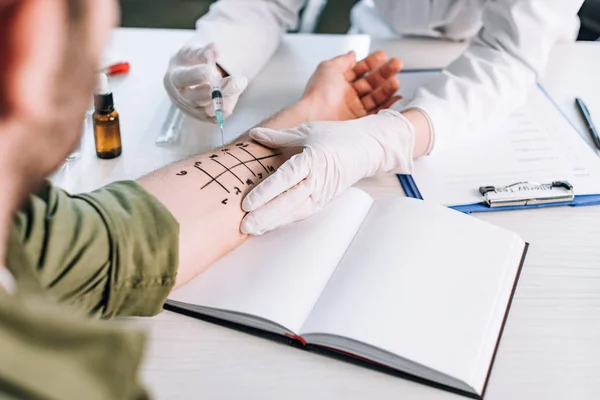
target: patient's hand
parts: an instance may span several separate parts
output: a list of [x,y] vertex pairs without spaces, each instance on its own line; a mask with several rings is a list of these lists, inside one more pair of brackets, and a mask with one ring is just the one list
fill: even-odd
[[355,53],[351,52],[321,63],[307,84],[302,100],[309,110],[309,121],[336,121],[353,119],[376,113],[380,110],[388,107],[401,97],[393,95],[400,87],[400,83],[396,75],[402,69],[402,62],[397,58],[388,59],[386,52],[378,51],[373,53],[363,60],[357,63]]

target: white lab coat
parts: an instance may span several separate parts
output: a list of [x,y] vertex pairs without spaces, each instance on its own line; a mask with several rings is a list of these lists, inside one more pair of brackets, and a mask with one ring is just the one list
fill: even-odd
[[[421,109],[427,113],[433,125],[435,149],[459,138],[463,132],[475,129],[498,120],[523,103],[528,93],[545,67],[551,50],[557,41],[565,39],[574,40],[578,26],[577,13],[584,0],[373,0],[380,24],[385,24],[385,30],[398,34],[421,35],[445,38],[453,40],[470,40],[470,45],[463,55],[446,68],[439,78],[417,92],[415,97],[407,106]],[[220,0],[212,6],[209,13],[198,20],[196,27],[202,41],[215,42],[220,52],[219,64],[231,74],[254,78],[275,51],[284,32],[295,27],[298,21],[298,14],[305,0]],[[373,15],[361,17],[360,8],[366,9],[366,1],[353,9],[352,20],[359,30],[368,34]],[[380,32],[382,27],[374,27],[373,32]]]

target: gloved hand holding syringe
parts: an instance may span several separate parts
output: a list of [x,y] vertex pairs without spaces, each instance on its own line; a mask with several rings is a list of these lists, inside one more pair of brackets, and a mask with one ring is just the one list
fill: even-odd
[[218,54],[215,44],[203,45],[191,43],[184,47],[171,59],[168,70],[164,78],[164,84],[170,98],[177,107],[189,116],[203,121],[217,123],[221,129],[222,139],[224,142],[223,122],[232,112],[241,94],[247,86],[247,79],[239,76],[229,76],[223,77],[217,66]]
[[222,145],[225,146],[224,129],[224,107],[223,96],[221,90],[220,83],[221,79],[221,75],[216,65],[216,61],[213,59],[211,64],[213,68],[213,74],[211,78],[211,98],[215,116],[221,132]]

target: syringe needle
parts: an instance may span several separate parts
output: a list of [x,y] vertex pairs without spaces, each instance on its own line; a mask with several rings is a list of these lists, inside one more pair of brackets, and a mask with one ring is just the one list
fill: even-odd
[[220,74],[216,67],[216,63],[213,62],[213,75],[211,78],[211,93],[212,103],[215,114],[216,119],[221,131],[222,143],[223,147],[225,145],[224,134],[224,108],[223,97],[220,86],[221,75]]
[[215,112],[216,117],[218,125],[219,125],[222,139],[222,146],[226,145],[225,144],[224,133],[224,122],[223,113],[222,109],[216,109]]

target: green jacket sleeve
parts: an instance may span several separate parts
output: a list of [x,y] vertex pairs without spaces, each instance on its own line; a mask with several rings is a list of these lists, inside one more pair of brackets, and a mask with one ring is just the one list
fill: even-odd
[[148,400],[148,394],[142,386],[138,373],[143,354],[144,336],[141,332],[124,329],[112,321],[101,321],[83,316],[65,306],[59,307],[42,293],[30,293],[14,296],[7,295],[0,287],[0,399],[60,400],[67,399],[108,400]]
[[[142,316],[154,315],[159,312],[174,283],[178,264],[178,223],[164,206],[135,182],[128,181],[114,183],[89,194],[71,195],[47,183],[38,193],[30,198],[16,218],[12,235],[22,247],[37,280],[44,290],[61,302],[73,304],[91,314],[104,317],[137,315]],[[8,250],[7,265],[19,282],[22,265],[17,268],[10,268],[18,263],[10,258],[17,257],[15,251]]]

